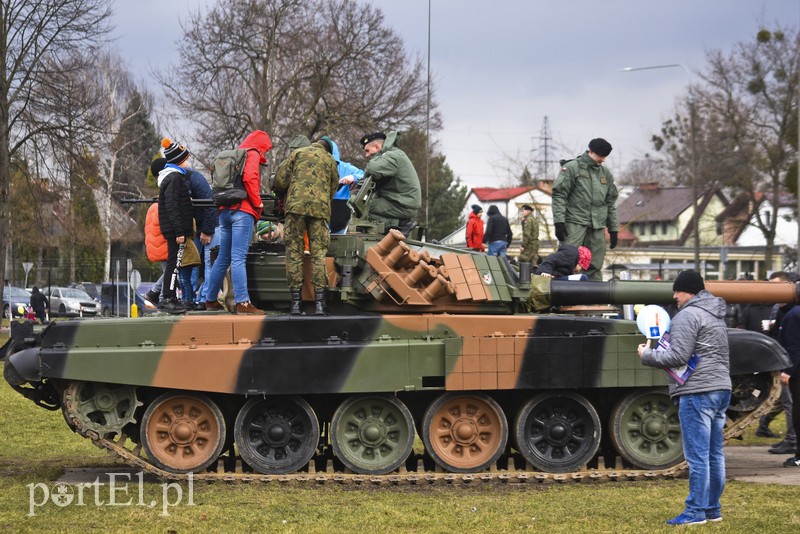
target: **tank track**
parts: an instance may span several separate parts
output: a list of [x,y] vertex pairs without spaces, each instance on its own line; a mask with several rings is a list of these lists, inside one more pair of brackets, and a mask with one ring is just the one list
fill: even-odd
[[[216,462],[216,469],[192,474],[193,481],[241,483],[286,483],[364,485],[445,485],[487,483],[577,483],[589,481],[619,481],[673,479],[682,476],[689,468],[685,461],[671,467],[659,470],[622,469],[614,468],[583,469],[569,473],[556,474],[524,469],[500,469],[496,463],[486,472],[464,474],[445,472],[438,467],[434,470],[426,470],[420,457],[415,471],[401,465],[397,472],[384,475],[372,475],[354,474],[348,470],[340,471],[336,470],[331,460],[326,461],[326,468],[320,471],[315,468],[316,462],[313,458],[306,471],[280,475],[270,475],[243,471],[241,459],[237,457],[234,471],[226,470],[225,462],[221,459]],[[94,445],[109,452],[111,456],[130,466],[162,479],[181,481],[188,480],[190,475],[168,472],[150,463],[142,453],[142,446],[134,443],[124,433],[115,439],[111,435],[101,436],[94,431],[81,428],[79,418],[70,418],[76,432],[92,441]],[[770,410],[777,401],[780,393],[780,372],[773,372],[770,392],[766,400],[750,413],[725,425],[724,436],[726,440],[741,436],[747,428]],[[513,464],[513,460],[507,457],[499,462]],[[597,465],[603,465],[602,457]]]

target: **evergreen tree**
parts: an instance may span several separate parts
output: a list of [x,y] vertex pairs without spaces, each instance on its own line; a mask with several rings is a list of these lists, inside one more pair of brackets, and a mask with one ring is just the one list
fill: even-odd
[[[442,239],[464,224],[464,208],[468,194],[467,187],[462,185],[447,163],[445,156],[439,153],[435,145],[431,146],[429,165],[430,180],[427,179],[425,162],[426,154],[426,135],[422,130],[413,129],[400,135],[398,145],[409,157],[414,165],[420,180],[422,191],[422,205],[416,217],[418,224],[423,225],[426,220],[425,213],[427,203],[428,209],[428,240]],[[431,202],[426,203],[427,197]]]
[[530,186],[534,185],[534,179],[527,165],[526,165],[523,170],[518,180],[520,186]]
[[114,197],[119,198],[135,198],[153,196],[156,192],[147,184],[145,179],[149,171],[149,167],[153,154],[159,150],[160,139],[150,118],[150,107],[145,102],[143,95],[138,91],[134,91],[129,101],[124,115],[126,119],[121,125],[120,131],[115,142],[120,149],[119,155],[115,163],[115,172]]

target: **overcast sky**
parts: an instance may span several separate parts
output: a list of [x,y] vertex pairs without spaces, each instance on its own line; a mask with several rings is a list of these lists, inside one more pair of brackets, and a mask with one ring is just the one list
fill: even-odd
[[[675,109],[676,100],[706,66],[706,53],[711,50],[732,50],[735,43],[751,40],[762,25],[772,28],[776,22],[796,28],[800,25],[800,3],[796,0],[610,0],[602,3],[572,0],[431,0],[431,67],[435,97],[445,125],[438,135],[440,146],[455,174],[470,186],[502,186],[510,180],[504,169],[509,158],[536,158],[543,121],[547,115],[554,144],[564,147],[556,152],[555,158],[572,157],[583,151],[591,137],[605,137],[615,148],[606,163],[613,172],[621,172],[631,160],[653,151],[648,140]],[[139,78],[146,78],[152,68],[164,68],[176,60],[177,21],[214,0],[117,0],[114,20],[120,53]],[[406,43],[407,54],[427,62],[428,0],[369,1],[384,12],[386,24],[396,30]],[[688,71],[678,68],[622,73],[619,68],[681,63]]]

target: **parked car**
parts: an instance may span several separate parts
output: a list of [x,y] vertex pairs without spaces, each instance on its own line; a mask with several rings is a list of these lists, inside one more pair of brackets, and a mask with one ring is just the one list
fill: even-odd
[[84,291],[76,288],[60,287],[52,286],[54,287],[46,287],[42,290],[49,300],[51,316],[96,316],[98,309],[98,304]]
[[23,305],[23,308],[30,306],[30,300],[31,294],[23,288],[12,286],[5,286],[3,289],[3,317],[9,317],[9,309],[15,318],[24,315],[19,312],[19,307]]
[[[127,316],[128,294],[129,285],[126,283],[115,284],[111,283],[103,283],[101,290],[101,312],[104,317],[117,316]],[[134,301],[138,308],[140,315],[145,314],[153,313],[157,311],[156,306],[148,301],[136,290],[131,292]]]
[[79,289],[85,291],[94,301],[99,303],[101,300],[101,284],[97,284],[88,282],[81,282],[77,283],[73,283],[69,284],[69,287]]

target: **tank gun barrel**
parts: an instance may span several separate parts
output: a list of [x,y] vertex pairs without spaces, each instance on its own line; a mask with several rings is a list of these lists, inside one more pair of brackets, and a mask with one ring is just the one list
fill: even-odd
[[[278,199],[273,194],[260,194],[264,206],[262,213],[261,219],[266,220],[279,220],[280,216]],[[122,204],[152,204],[158,202],[158,197],[150,198],[126,198],[119,201]],[[212,199],[198,199],[192,198],[192,206],[203,208],[217,206]]]
[[[585,282],[553,280],[550,286],[550,306],[558,306],[588,304],[666,304],[674,302],[671,281],[629,281]],[[783,283],[744,281],[705,281],[706,290],[732,304],[775,303],[798,302],[800,293],[798,284],[787,282]]]

